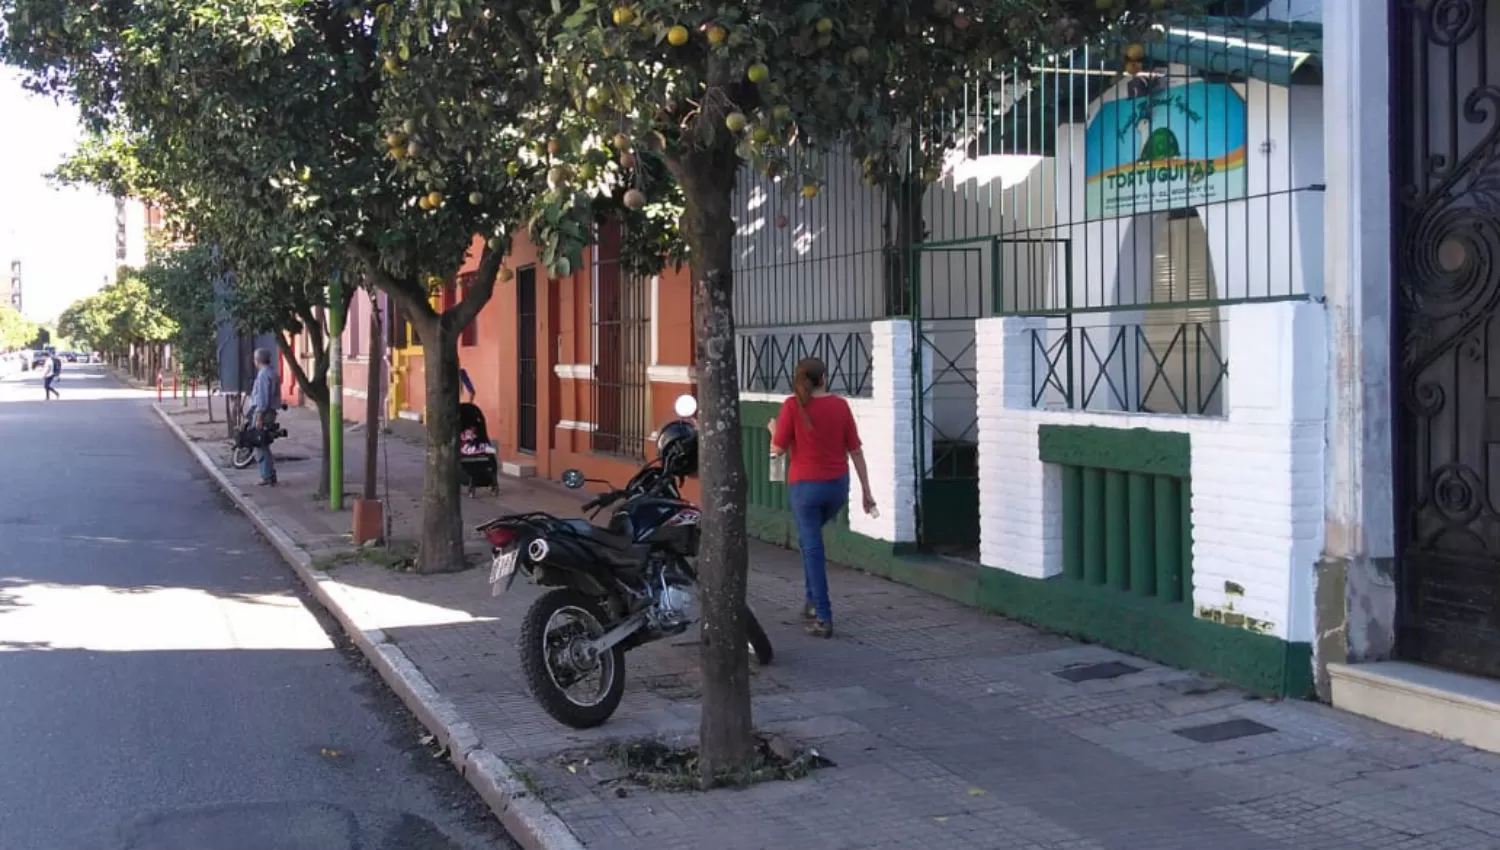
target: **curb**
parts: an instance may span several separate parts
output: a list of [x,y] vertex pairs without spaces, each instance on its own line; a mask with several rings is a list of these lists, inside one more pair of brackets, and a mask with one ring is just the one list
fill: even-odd
[[513,839],[528,850],[582,850],[585,846],[547,804],[532,795],[514,771],[501,757],[482,747],[478,734],[451,702],[440,694],[406,655],[382,630],[361,628],[358,621],[361,612],[346,588],[334,578],[313,568],[312,557],[253,502],[186,433],[160,405],[153,403],[151,407],[214,481],[258,529],[320,602],[335,618],[388,685],[447,750],[456,769],[481,796]]

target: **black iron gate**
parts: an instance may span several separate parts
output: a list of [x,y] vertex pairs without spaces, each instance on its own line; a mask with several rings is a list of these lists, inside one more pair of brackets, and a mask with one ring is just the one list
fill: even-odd
[[517,277],[518,403],[518,451],[535,454],[537,447],[537,401],[538,387],[537,364],[537,311],[536,268],[530,267],[519,270]]
[[1489,48],[1500,47],[1500,0],[1393,0],[1393,99],[1398,377],[1396,418],[1399,573],[1398,653],[1411,660],[1489,676],[1500,676],[1500,516],[1496,485],[1500,483],[1500,63]]

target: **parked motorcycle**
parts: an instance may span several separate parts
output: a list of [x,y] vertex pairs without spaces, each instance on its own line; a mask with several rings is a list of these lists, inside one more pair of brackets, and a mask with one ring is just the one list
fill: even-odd
[[[625,688],[624,654],[630,649],[685,632],[696,620],[696,573],[689,560],[698,554],[700,510],[679,495],[683,480],[697,471],[696,399],[686,395],[677,400],[678,419],[660,428],[657,459],[643,465],[622,490],[568,469],[562,483],[574,490],[595,482],[610,488],[583,506],[590,519],[565,519],[541,512],[500,517],[477,528],[492,546],[490,581],[493,595],[502,597],[519,574],[550,590],[532,604],[522,620],[518,649],[522,669],[535,700],[556,721],[580,729],[602,725],[617,710]],[[761,665],[770,664],[774,653],[766,633],[747,606],[744,613],[750,650]],[[590,521],[602,511],[616,506],[606,528]]]
[[[231,465],[236,469],[246,469],[255,462],[254,450],[259,447],[269,448],[276,439],[288,436],[288,432],[277,424],[277,409],[273,408],[265,414],[262,428],[256,428],[248,415],[243,416],[244,421],[236,435],[231,454]],[[279,410],[287,410],[288,406],[282,403]]]

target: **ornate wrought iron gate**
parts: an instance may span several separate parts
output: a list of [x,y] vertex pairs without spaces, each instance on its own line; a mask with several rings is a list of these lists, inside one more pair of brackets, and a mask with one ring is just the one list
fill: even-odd
[[1500,676],[1500,441],[1500,69],[1491,50],[1500,45],[1500,0],[1394,0],[1393,114],[1396,203],[1397,346],[1399,351],[1397,488],[1400,541],[1398,651],[1405,658],[1484,675]]

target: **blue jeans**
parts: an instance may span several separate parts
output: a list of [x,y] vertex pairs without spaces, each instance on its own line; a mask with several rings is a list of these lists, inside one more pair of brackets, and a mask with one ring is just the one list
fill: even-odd
[[838,479],[823,481],[806,481],[790,483],[789,490],[790,499],[798,531],[799,543],[804,569],[806,604],[815,608],[818,621],[832,623],[823,538],[823,526],[837,517],[849,502],[850,478],[846,475]]
[[269,447],[259,447],[254,450],[259,469],[260,477],[263,482],[272,482],[277,480],[274,458]]

